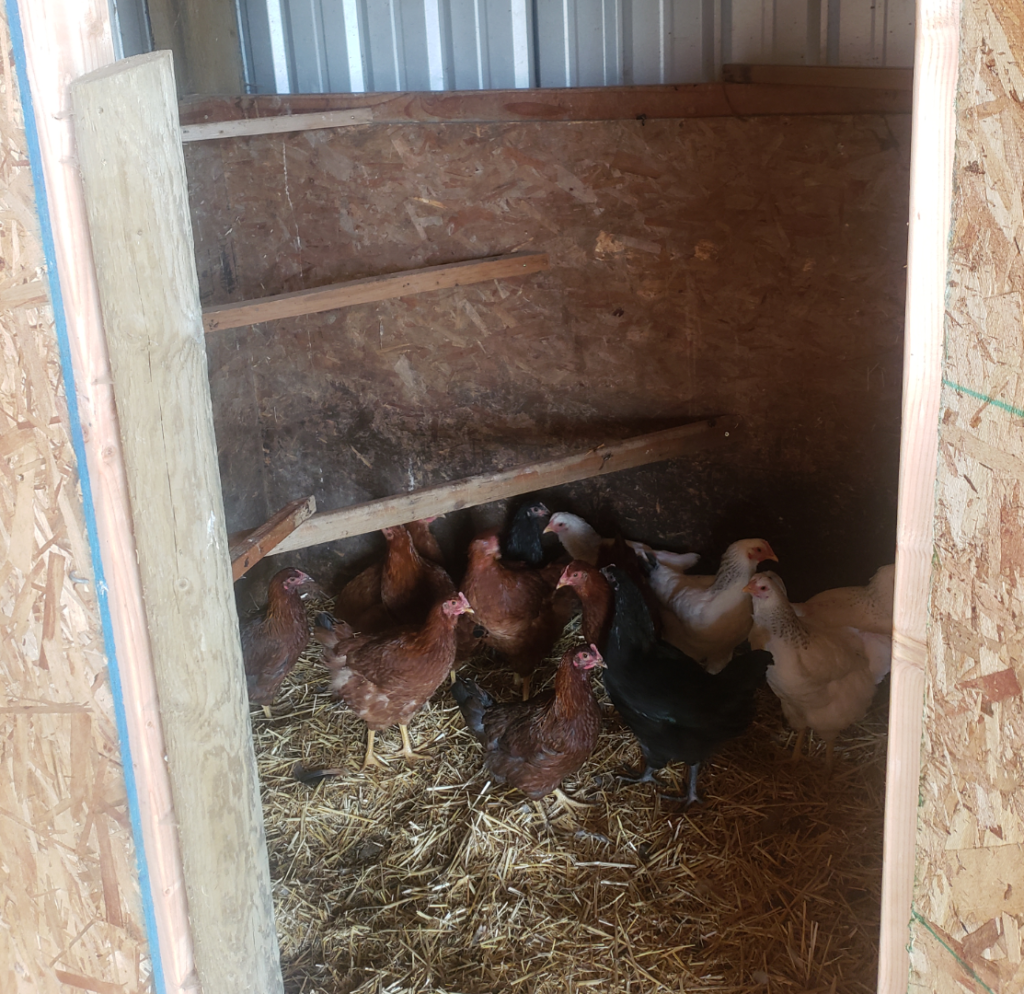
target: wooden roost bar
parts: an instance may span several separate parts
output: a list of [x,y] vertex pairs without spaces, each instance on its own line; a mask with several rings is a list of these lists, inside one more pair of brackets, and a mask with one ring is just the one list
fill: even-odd
[[[5,756],[11,787],[0,830],[11,871],[5,879],[4,991],[273,991],[287,989],[605,989],[1012,992],[1022,989],[1020,739],[1021,359],[1021,78],[1024,32],[1009,0],[918,0],[912,131],[905,72],[729,66],[724,83],[706,86],[176,100],[168,55],[114,63],[107,3],[9,2],[3,25],[5,136],[2,248],[5,270],[0,497]],[[246,709],[230,564],[235,559],[241,605],[258,603],[271,573],[294,562],[329,582],[352,573],[379,545],[367,528],[447,509],[437,533],[456,570],[469,535],[496,521],[542,468],[545,499],[629,536],[702,552],[710,568],[730,538],[757,533],[771,540],[794,598],[866,576],[898,548],[889,734],[884,700],[843,739],[837,780],[775,763],[787,735],[774,697],[763,696],[753,728],[710,765],[705,809],[687,812],[605,775],[635,760],[635,745],[607,708],[601,746],[569,788],[592,807],[549,820],[509,791],[488,787],[457,710],[439,693],[413,726],[432,763],[360,775],[361,722],[332,705],[316,658],[303,659],[267,718]],[[225,5],[187,5],[182,19],[155,3],[157,33],[173,22],[202,49],[234,23]],[[312,791],[290,777],[294,762],[340,767],[344,774]],[[466,273],[511,257],[532,267],[470,282]],[[241,70],[224,59],[220,93]],[[204,75],[190,52],[181,79]]]

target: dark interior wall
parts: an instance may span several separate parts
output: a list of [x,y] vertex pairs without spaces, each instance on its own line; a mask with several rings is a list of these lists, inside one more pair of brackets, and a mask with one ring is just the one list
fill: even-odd
[[[229,531],[257,525],[290,499],[313,492],[323,510],[577,449],[601,441],[727,411],[744,419],[729,449],[558,488],[549,503],[581,512],[607,531],[619,524],[627,535],[703,552],[709,570],[728,541],[756,534],[771,540],[794,598],[835,583],[860,582],[893,555],[899,434],[910,118],[896,115],[480,124],[384,124],[186,145],[198,266],[204,305],[239,300],[405,269],[523,250],[549,252],[552,267],[544,273],[211,334],[207,346]],[[288,556],[325,575],[349,569],[380,540],[371,536]],[[487,515],[483,508],[442,524],[454,550]]]

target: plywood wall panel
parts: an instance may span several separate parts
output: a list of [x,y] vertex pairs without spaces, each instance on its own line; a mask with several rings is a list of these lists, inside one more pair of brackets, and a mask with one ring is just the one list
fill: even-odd
[[0,394],[0,637],[0,779],[3,783],[0,830],[3,869],[0,879],[0,989],[11,994],[59,994],[70,989],[132,993],[150,989],[151,979],[127,800],[81,500],[26,143],[5,12],[0,8]]
[[391,124],[204,143],[186,148],[203,303],[210,304],[517,250],[546,251],[552,263],[547,273],[394,300],[207,337],[229,528],[253,526],[292,497],[311,492],[325,509],[549,455],[605,437],[657,429],[687,418],[731,411],[745,416],[744,441],[725,461],[664,467],[566,491],[582,512],[713,554],[739,533],[767,533],[789,550],[798,586],[835,581],[860,582],[892,554],[904,278],[909,121],[903,116],[462,124]]
[[1024,231],[1024,115],[1019,102],[1024,90],[1019,64],[1024,54],[1024,24],[1015,3],[964,0],[955,177],[937,492],[936,544],[931,613],[926,731],[924,740],[918,865],[912,954],[912,990],[1019,991],[1024,983],[1019,927],[1024,918],[1020,897],[1024,889],[1024,807],[1019,760],[1024,727],[1021,681],[1024,677],[1024,592],[1021,569],[1024,528],[1021,487],[1024,476],[1024,352],[1021,325],[1024,272],[1020,246]]

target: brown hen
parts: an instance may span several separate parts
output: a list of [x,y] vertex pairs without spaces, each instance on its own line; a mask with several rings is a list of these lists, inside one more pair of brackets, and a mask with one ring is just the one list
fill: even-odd
[[581,626],[581,635],[588,644],[595,644],[600,650],[604,647],[610,625],[613,594],[608,581],[597,567],[581,560],[574,560],[566,566],[558,582],[558,588],[571,587],[580,600],[582,609]]
[[323,661],[333,675],[331,686],[334,696],[345,701],[368,725],[367,748],[363,766],[384,765],[373,750],[375,732],[396,724],[400,726],[403,744],[402,754],[409,764],[423,757],[413,751],[408,731],[409,721],[423,706],[451,670],[456,654],[456,624],[461,614],[473,612],[465,596],[461,594],[454,598],[436,603],[422,626],[404,626],[376,635],[357,635],[347,623],[334,621],[329,615],[321,614],[313,635],[325,648]]
[[269,716],[269,706],[283,681],[290,672],[308,643],[309,628],[302,602],[302,592],[318,588],[311,577],[297,568],[286,568],[275,574],[269,583],[267,605],[259,615],[245,620],[239,625],[249,700],[252,704],[262,705]]
[[[401,615],[401,599],[416,590],[416,579],[425,568],[415,563],[410,565],[410,556],[404,555],[406,542],[402,535],[407,529],[412,538],[413,547],[420,559],[439,564],[440,551],[429,527],[432,517],[383,531],[389,544],[384,559],[370,565],[344,586],[337,596],[335,604],[335,613],[359,632],[380,632],[406,619]],[[393,608],[385,604],[382,588],[387,585]],[[406,571],[416,571],[407,579],[402,577],[403,564]],[[386,584],[384,578],[386,568],[392,571]],[[428,604],[421,612],[423,617],[431,605]],[[448,593],[455,592],[452,584]],[[400,566],[398,560],[405,560]]]
[[532,673],[550,650],[573,612],[572,598],[556,596],[556,585],[562,569],[556,565],[534,570],[522,563],[502,563],[498,535],[494,530],[479,535],[470,545],[468,567],[461,587],[474,607],[476,621],[486,630],[483,640],[508,662],[523,681],[523,700],[528,698]]
[[451,688],[469,729],[484,747],[484,766],[497,780],[509,782],[535,801],[558,789],[564,778],[578,771],[596,746],[601,723],[600,709],[591,689],[590,670],[605,665],[595,645],[588,648],[580,646],[569,649],[562,658],[557,671],[553,690],[544,691],[524,702],[497,704],[471,680],[459,677]]

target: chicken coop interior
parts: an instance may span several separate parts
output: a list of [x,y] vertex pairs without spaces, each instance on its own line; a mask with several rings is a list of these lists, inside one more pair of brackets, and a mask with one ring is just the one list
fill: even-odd
[[[833,587],[863,584],[894,557],[906,272],[910,133],[909,92],[839,91],[842,112],[812,112],[822,92],[794,85],[766,112],[690,110],[686,87],[588,90],[586,111],[555,91],[534,90],[529,102],[495,94],[392,101],[387,93],[186,101],[182,124],[373,108],[372,123],[185,143],[185,165],[201,301],[206,310],[387,275],[509,255],[544,256],[536,271],[236,327],[206,327],[209,378],[227,529],[240,535],[307,495],[322,513],[589,451],[703,419],[729,418],[731,429],[672,458],[450,510],[431,525],[457,584],[474,534],[504,524],[530,498],[583,517],[600,532],[702,557],[694,572],[712,574],[730,542],[756,536],[769,541],[792,602]],[[598,686],[604,728],[594,755],[564,786],[583,808],[540,807],[489,778],[445,681],[409,728],[430,759],[410,768],[400,759],[397,727],[376,735],[387,769],[361,769],[366,725],[331,698],[328,675],[313,641],[267,711],[251,710],[286,991],[663,990],[871,992],[876,981],[887,711],[885,683],[866,717],[841,735],[831,776],[818,739],[802,764],[788,762],[795,738],[768,688],[758,691],[755,722],[704,767],[699,806],[670,799],[686,787],[687,765],[669,765],[660,785],[619,783],[615,772],[640,764],[638,745]],[[331,597],[386,550],[376,530],[265,557],[235,584],[242,618],[266,603],[268,578],[287,565],[305,569]],[[516,699],[510,674],[476,656],[467,667],[496,699]],[[580,637],[573,623],[536,674],[537,687],[549,686],[559,656]],[[316,787],[296,781],[295,767],[338,771]]]
[[[670,0],[642,5],[621,0],[8,0],[0,10],[0,352],[0,625],[0,762],[7,775],[0,830],[0,987],[21,994],[336,994],[605,991],[1012,994],[1024,989],[1024,808],[1021,803],[1024,409],[1021,347],[1024,29],[1014,0]],[[826,659],[861,659],[841,681]]]
[[[106,647],[108,669],[74,666],[79,698],[115,714],[88,771],[97,781],[52,810],[88,816],[76,853],[99,852],[82,874],[78,912],[35,925],[62,989],[334,994],[629,991],[898,994],[909,968],[925,991],[1010,991],[1022,972],[1013,891],[984,884],[983,844],[1019,851],[1005,776],[983,813],[967,815],[943,763],[966,720],[999,719],[1021,694],[1014,672],[986,664],[959,673],[976,697],[928,698],[922,733],[923,671],[943,656],[922,594],[937,559],[918,519],[940,520],[933,467],[908,484],[916,460],[936,462],[907,421],[939,422],[916,397],[939,382],[913,364],[914,230],[943,243],[950,218],[923,206],[921,170],[952,171],[950,41],[922,71],[920,51],[939,29],[907,0],[788,3],[428,0],[330,2],[121,0],[102,15],[110,53],[66,52],[50,35],[57,18],[8,0],[20,89],[34,94],[38,147],[58,238],[46,257],[64,287],[69,360],[52,345],[45,367],[74,366],[79,397],[68,418],[82,467],[84,524],[60,508],[95,571],[70,572],[63,588]],[[840,685],[850,642],[862,637],[847,621],[815,627],[812,597],[842,587],[870,598],[895,561],[895,607],[853,654],[871,673],[861,707],[825,690],[839,724],[805,734],[780,683],[784,659],[815,660]],[[719,661],[696,650],[665,578],[708,599],[742,572],[750,625]],[[544,587],[547,640],[524,670],[488,620],[497,609],[484,575]],[[610,605],[606,624],[594,626],[584,594],[552,587],[584,558],[553,525],[577,517],[596,530]],[[433,579],[415,622],[389,605],[403,535]],[[946,380],[942,433],[956,439],[956,401],[972,404],[970,431],[1004,409],[965,371]],[[512,521],[538,501],[542,511],[544,565],[517,564]],[[12,543],[26,589],[6,611],[19,623],[44,574]],[[944,471],[978,495],[987,471],[947,448]],[[528,744],[551,781],[532,793],[513,762]],[[491,719],[513,714],[550,722],[488,740]],[[659,760],[652,726],[702,740]],[[251,647],[287,648],[261,691]],[[967,533],[967,513],[953,509],[941,556]],[[49,606],[30,612],[51,655],[55,615]],[[11,463],[20,521],[34,482]],[[954,227],[972,274],[978,229]],[[36,384],[8,405],[27,426]],[[932,307],[946,289],[946,255],[935,266]],[[1005,543],[1016,503],[1011,487],[999,513]],[[980,462],[1015,472],[991,440]],[[949,616],[970,614],[948,581]],[[365,614],[351,606],[369,583],[375,602]],[[986,175],[976,152],[963,190]],[[1003,72],[1000,48],[976,73]],[[38,542],[56,556],[63,530]],[[411,661],[439,677],[417,684]],[[44,584],[62,596],[52,561]]]

